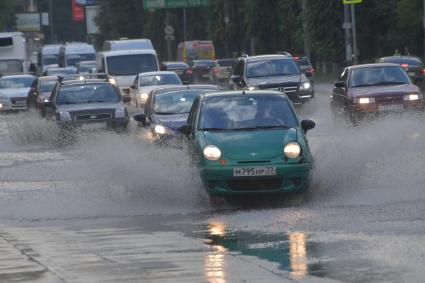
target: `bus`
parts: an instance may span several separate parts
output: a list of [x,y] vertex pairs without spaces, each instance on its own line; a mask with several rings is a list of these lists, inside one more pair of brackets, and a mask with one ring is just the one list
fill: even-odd
[[75,67],[78,61],[96,61],[96,53],[93,45],[85,43],[69,43],[65,45],[60,47],[59,56],[59,67],[67,67],[71,66]]
[[45,45],[39,49],[37,56],[37,74],[39,75],[43,74],[48,66],[57,65],[58,65],[59,61],[59,55],[60,47],[63,45],[57,44],[52,44],[50,45]]
[[212,41],[208,40],[196,40],[194,41],[190,41],[182,42],[178,44],[177,53],[177,60],[182,61],[191,65],[193,62],[193,60],[214,60],[216,59],[214,46]]
[[28,72],[26,41],[22,32],[5,32],[0,34],[0,76],[8,74],[20,74]]

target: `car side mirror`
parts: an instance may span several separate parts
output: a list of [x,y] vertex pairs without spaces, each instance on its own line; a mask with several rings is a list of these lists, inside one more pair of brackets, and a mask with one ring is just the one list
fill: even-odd
[[138,113],[140,114],[135,114],[133,117],[134,120],[138,122],[140,122],[144,125],[145,125],[147,121],[146,120],[147,117],[146,114],[142,113]]
[[423,82],[423,78],[421,77],[417,77],[415,78],[414,79],[414,83],[418,83]]
[[123,99],[123,103],[127,103],[131,102],[131,97],[126,95],[127,96],[123,96],[122,101]]
[[341,88],[345,88],[345,82],[343,82],[339,81],[335,83],[335,87]]
[[54,105],[52,101],[45,101],[47,102],[43,102],[43,106],[46,108],[52,108]]
[[301,122],[301,126],[304,132],[307,133],[307,131],[311,130],[311,129],[315,128],[315,122],[313,120],[307,119],[306,120],[302,120]]
[[185,124],[187,125],[184,125],[178,128],[178,132],[184,135],[189,135],[191,132],[191,125]]
[[137,88],[136,85],[131,85],[130,88],[134,90],[135,89]]

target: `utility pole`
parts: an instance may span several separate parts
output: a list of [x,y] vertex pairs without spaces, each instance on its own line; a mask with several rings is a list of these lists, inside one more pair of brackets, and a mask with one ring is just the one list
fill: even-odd
[[356,31],[355,12],[355,5],[353,4],[351,4],[351,20],[352,30],[353,44],[354,64],[355,66],[358,62],[357,45]]
[[183,8],[183,35],[184,41],[187,41],[187,21],[186,8]]
[[[171,61],[172,59],[171,44],[171,40],[166,40],[167,48],[167,55],[168,61]],[[167,9],[166,11],[166,15],[165,24],[166,26],[170,25],[169,15],[169,11]]]
[[346,61],[347,63],[351,63],[353,58],[352,55],[353,55],[352,52],[353,51],[352,47],[352,43],[350,31],[351,27],[350,18],[350,14],[349,7],[348,5],[344,5],[344,21],[343,28],[345,32],[345,37],[346,57]]
[[308,34],[307,30],[306,15],[306,0],[302,0],[302,16],[303,26],[304,44],[304,55],[310,58],[310,48]]
[[223,20],[225,25],[225,55],[227,59],[229,56],[228,36],[228,26],[230,21],[229,12],[229,8],[228,1],[226,0],[224,0],[224,16]]
[[53,11],[52,0],[49,0],[49,16],[50,32],[50,42],[53,43],[55,42],[54,36],[54,32],[53,15]]
[[425,0],[423,0],[423,28],[424,32],[423,47],[423,55],[425,59]]

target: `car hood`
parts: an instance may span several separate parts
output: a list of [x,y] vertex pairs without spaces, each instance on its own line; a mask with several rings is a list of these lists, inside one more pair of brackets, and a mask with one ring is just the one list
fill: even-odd
[[260,87],[263,86],[279,84],[286,83],[299,83],[301,78],[301,75],[294,75],[292,76],[275,76],[269,77],[253,78],[249,78],[248,77],[247,82],[249,86],[256,86]]
[[110,78],[112,78],[116,80],[117,84],[118,87],[123,88],[129,88],[133,83],[135,79],[136,75],[131,75],[127,76],[110,76]]
[[142,93],[148,93],[155,89],[160,88],[166,87],[171,86],[169,87],[177,86],[179,85],[154,85],[152,86],[147,86],[139,87],[139,92]]
[[419,88],[414,85],[408,84],[401,85],[394,85],[376,86],[366,87],[350,88],[349,95],[354,98],[359,97],[372,97],[395,96],[399,96],[414,92],[418,92]]
[[0,95],[10,98],[13,97],[27,97],[29,92],[30,88],[21,88],[17,89],[0,89]]
[[86,110],[90,110],[95,109],[93,110],[106,109],[113,109],[123,107],[123,105],[120,101],[119,103],[90,103],[78,104],[62,105],[58,106],[58,110],[61,111],[67,111],[69,112]]
[[258,130],[252,131],[227,131],[223,132],[209,131],[205,131],[204,134],[205,140],[207,145],[214,145],[220,148],[221,151],[224,158],[241,161],[263,161],[273,159],[283,155],[283,151],[284,145],[291,141],[297,141],[297,131],[294,127],[289,129]]
[[154,124],[160,124],[165,126],[171,129],[176,132],[178,131],[178,128],[186,124],[187,124],[188,114],[184,114],[166,115],[158,115],[154,114],[152,118],[154,118],[152,120]]

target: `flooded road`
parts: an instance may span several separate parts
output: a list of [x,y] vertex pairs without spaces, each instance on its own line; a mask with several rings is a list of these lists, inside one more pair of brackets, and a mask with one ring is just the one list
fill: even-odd
[[98,133],[83,136],[74,145],[58,146],[55,140],[55,127],[29,113],[0,116],[0,282],[270,282],[423,282],[425,257],[425,166],[425,135],[424,116],[409,114],[384,117],[355,126],[332,119],[329,110],[330,84],[319,84],[317,88],[316,100],[298,110],[301,118],[314,118],[317,125],[308,135],[316,166],[308,200],[301,203],[298,199],[278,200],[264,200],[211,207],[194,169],[184,151],[158,148],[137,138],[134,124],[128,134]]

